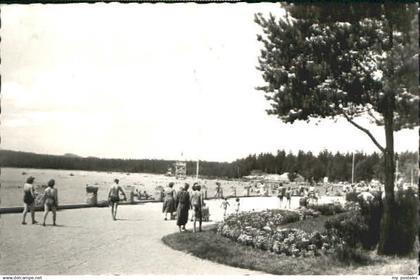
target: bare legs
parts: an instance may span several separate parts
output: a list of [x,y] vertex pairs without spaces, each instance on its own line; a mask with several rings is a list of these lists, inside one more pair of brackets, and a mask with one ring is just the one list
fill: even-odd
[[117,211],[118,203],[116,202],[111,202],[111,211],[112,217],[114,221],[118,219],[116,219]]
[[53,225],[56,226],[56,207],[52,207],[48,205],[44,205],[44,209],[43,226],[47,225],[46,224],[46,219],[49,212],[51,211],[53,215]]
[[29,205],[25,203],[24,204],[24,208],[23,215],[22,224],[26,224],[26,216],[29,211],[31,214],[32,224],[36,224],[38,222],[35,219],[34,203]]
[[[202,229],[202,218],[200,218],[198,219],[199,225],[199,230],[201,233]],[[194,232],[196,232],[196,225],[197,219],[198,218],[194,217],[194,222],[193,226],[194,228]]]

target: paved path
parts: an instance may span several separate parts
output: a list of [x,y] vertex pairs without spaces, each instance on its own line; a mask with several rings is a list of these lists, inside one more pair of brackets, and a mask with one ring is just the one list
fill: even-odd
[[[140,205],[120,206],[118,213],[119,221],[112,221],[109,208],[94,208],[70,210],[63,210],[58,213],[57,227],[50,226],[52,217],[48,217],[46,228],[40,225],[21,225],[21,214],[14,214],[0,215],[0,274],[62,275],[107,274],[121,275],[134,274],[194,274],[198,275],[221,274],[225,275],[232,274],[238,275],[259,274],[258,272],[235,268],[206,261],[179,251],[175,251],[163,244],[161,238],[165,235],[175,232],[177,228],[174,221],[163,221],[161,210],[161,203],[151,203]],[[211,201],[211,211],[215,212],[213,219],[220,217],[221,213],[219,205],[221,201]],[[36,217],[39,222],[42,218],[42,213],[37,211]],[[187,226],[192,227],[190,222]]]

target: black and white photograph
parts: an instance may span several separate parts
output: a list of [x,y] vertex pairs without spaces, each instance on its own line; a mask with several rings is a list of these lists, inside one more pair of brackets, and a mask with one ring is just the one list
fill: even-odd
[[419,5],[415,2],[310,1],[306,2],[134,3],[0,3],[1,110],[0,119],[0,275],[3,280],[63,278],[67,276],[82,278],[155,276],[188,277],[288,277],[329,275],[336,276],[380,276],[385,279],[416,279],[419,272],[419,22]]

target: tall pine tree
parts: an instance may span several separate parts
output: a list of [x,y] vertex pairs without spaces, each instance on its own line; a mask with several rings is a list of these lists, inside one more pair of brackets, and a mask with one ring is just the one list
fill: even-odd
[[[398,218],[393,210],[395,202],[394,195],[394,131],[418,126],[418,4],[387,3],[383,4],[358,3],[352,4],[317,4],[285,5],[287,17],[278,19],[272,15],[266,18],[259,14],[254,19],[262,28],[264,35],[257,35],[263,46],[258,64],[266,84],[258,89],[263,90],[272,107],[267,113],[279,116],[283,121],[291,123],[297,120],[304,120],[342,117],[368,136],[383,154],[384,160],[386,198],[382,223],[379,253],[392,254],[396,252],[394,222]],[[357,123],[355,119],[360,116],[369,117],[373,122],[384,127],[386,142],[383,146],[369,130]]]

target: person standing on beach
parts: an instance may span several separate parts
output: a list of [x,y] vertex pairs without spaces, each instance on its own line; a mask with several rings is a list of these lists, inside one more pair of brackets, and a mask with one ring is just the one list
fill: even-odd
[[282,205],[284,198],[285,193],[285,189],[284,187],[280,187],[278,191],[278,197],[280,201],[279,209],[280,207],[281,209]]
[[31,214],[32,224],[36,224],[37,222],[35,219],[34,205],[35,203],[35,194],[33,184],[35,178],[31,176],[27,178],[26,182],[23,187],[23,191],[24,193],[23,197],[24,207],[22,223],[24,226],[26,223],[26,216],[28,212],[29,210]]
[[58,193],[56,188],[54,188],[55,182],[52,178],[48,183],[48,187],[45,190],[43,202],[44,206],[43,226],[45,226],[46,219],[49,211],[52,211],[53,217],[53,226],[56,226],[56,213],[58,205]]
[[221,183],[220,182],[216,182],[216,198],[223,198],[223,190],[221,186]]
[[125,201],[126,199],[126,195],[125,193],[119,184],[119,179],[115,179],[114,182],[109,191],[108,198],[108,200],[111,206],[111,211],[112,217],[114,221],[118,219],[116,218],[117,214],[117,210],[120,199],[119,196],[120,191],[123,194],[124,198]]
[[194,211],[194,225],[193,223],[194,232],[196,232],[196,223],[198,219],[199,225],[199,229],[200,233],[202,230],[202,207],[204,206],[204,202],[203,197],[201,191],[201,186],[197,184],[194,184],[192,188],[193,190],[191,197],[191,207]]
[[176,209],[175,206],[175,190],[173,189],[174,183],[172,182],[170,182],[168,186],[164,191],[164,199],[162,212],[164,213],[164,220],[167,220],[167,215],[170,214],[170,220],[172,217],[173,211],[174,213]]
[[[286,195],[287,203],[289,210],[291,207],[291,199],[292,191],[290,186],[289,186],[286,191]],[[286,209],[286,206],[285,207]]]
[[178,192],[176,198],[177,220],[177,226],[179,227],[179,231],[186,231],[185,227],[188,220],[188,214],[190,206],[190,196],[188,191],[189,187],[189,183],[185,183],[184,187]]

